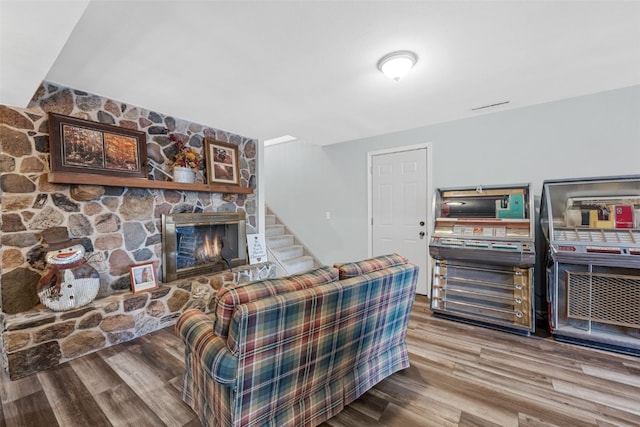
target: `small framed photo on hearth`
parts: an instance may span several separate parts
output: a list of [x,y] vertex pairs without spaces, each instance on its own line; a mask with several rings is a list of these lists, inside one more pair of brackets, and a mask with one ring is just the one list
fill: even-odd
[[215,140],[211,138],[205,138],[206,158],[207,175],[208,183],[219,183],[235,185],[239,185],[239,161],[238,148],[236,145]]
[[133,293],[136,293],[158,288],[157,276],[153,262],[135,265],[130,267],[131,289]]

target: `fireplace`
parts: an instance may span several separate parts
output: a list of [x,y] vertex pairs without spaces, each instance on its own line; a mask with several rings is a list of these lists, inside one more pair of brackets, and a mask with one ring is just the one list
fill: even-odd
[[167,282],[197,275],[217,272],[247,264],[246,245],[246,232],[245,217],[243,213],[182,213],[162,215],[163,259],[163,281]]

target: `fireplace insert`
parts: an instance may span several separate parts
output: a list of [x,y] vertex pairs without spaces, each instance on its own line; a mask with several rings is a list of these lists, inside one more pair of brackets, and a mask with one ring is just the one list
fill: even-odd
[[217,272],[247,264],[246,243],[246,227],[244,213],[223,213],[211,212],[209,213],[192,213],[170,214],[162,216],[163,257],[163,281],[167,282],[197,275]]

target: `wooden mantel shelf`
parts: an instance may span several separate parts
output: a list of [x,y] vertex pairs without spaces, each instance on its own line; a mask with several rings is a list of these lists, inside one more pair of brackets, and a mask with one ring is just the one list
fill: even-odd
[[221,184],[214,184],[184,183],[169,181],[157,181],[144,178],[133,178],[88,174],[57,172],[50,172],[48,178],[49,182],[53,183],[68,184],[93,185],[113,186],[139,188],[145,188],[200,192],[242,194],[252,194],[254,189],[235,185]]

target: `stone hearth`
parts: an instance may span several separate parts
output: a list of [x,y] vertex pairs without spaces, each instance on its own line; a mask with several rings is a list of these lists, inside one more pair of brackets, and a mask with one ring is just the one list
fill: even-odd
[[109,346],[124,342],[174,324],[181,313],[187,309],[197,308],[207,313],[211,312],[211,304],[216,291],[227,282],[241,281],[275,277],[275,265],[267,263],[253,266],[241,266],[229,271],[207,276],[198,276],[161,285],[158,289],[138,294],[125,293],[109,296],[77,309],[63,312],[53,312],[42,307],[23,313],[6,317],[2,339],[6,351],[5,362],[10,378],[14,380],[54,366]]

